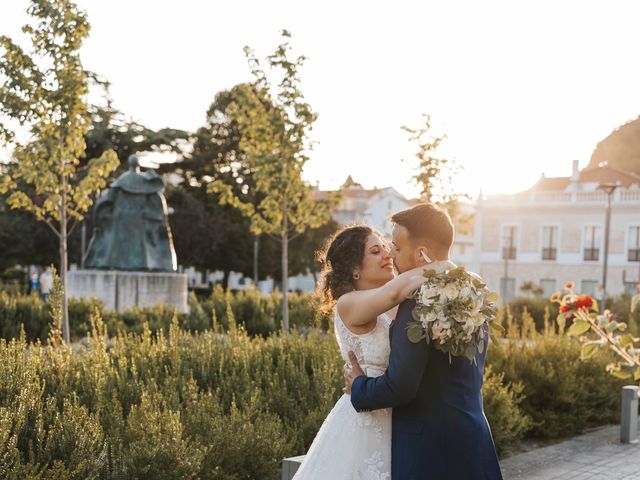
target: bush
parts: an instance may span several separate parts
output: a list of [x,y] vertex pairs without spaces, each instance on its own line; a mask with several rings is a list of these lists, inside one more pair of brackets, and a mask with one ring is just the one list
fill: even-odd
[[[167,335],[144,328],[142,333],[124,333],[111,340],[111,348],[107,348],[106,327],[95,314],[87,349],[75,353],[63,346],[37,344],[29,346],[24,339],[0,342],[0,411],[5,412],[0,418],[0,473],[26,479],[34,472],[45,471],[56,478],[209,478],[214,479],[279,478],[281,458],[305,452],[330,409],[342,393],[342,362],[334,336],[312,329],[305,336],[295,333],[287,336],[249,337],[241,326],[231,323],[229,335],[209,331],[195,335],[181,329],[175,319]],[[487,413],[493,420],[495,442],[501,450],[521,437],[528,422],[517,407],[521,400],[520,387],[505,384],[501,375],[487,371],[485,393]]]
[[[548,298],[540,297],[518,297],[507,304],[507,305],[517,324],[521,320],[525,310],[530,314],[534,321],[538,332],[544,331],[544,320],[547,315],[552,320],[557,317],[559,305],[556,303],[551,303]],[[640,333],[640,308],[631,316],[630,309],[630,305],[631,297],[629,293],[623,294],[607,298],[606,306],[615,316],[618,321],[622,321],[628,323],[635,332]]]
[[[167,332],[174,316],[182,328],[192,332],[203,332],[212,327],[214,312],[216,320],[224,329],[228,329],[228,304],[238,322],[251,335],[259,335],[265,337],[272,333],[280,331],[282,327],[282,296],[278,293],[264,295],[258,290],[239,291],[235,293],[226,292],[220,287],[215,287],[208,299],[200,300],[193,294],[189,301],[190,312],[186,314],[177,314],[173,308],[164,306],[145,308],[133,308],[120,314],[106,309],[103,303],[97,299],[86,300],[73,298],[69,300],[69,315],[72,341],[76,341],[88,335],[90,329],[89,318],[91,313],[98,309],[111,337],[120,332],[142,333],[145,323],[154,332],[160,330]],[[50,327],[50,310],[46,303],[37,295],[12,295],[6,292],[0,292],[0,337],[8,340],[19,337],[21,328],[24,328],[27,340],[34,341],[38,339],[43,342],[48,338]],[[318,300],[313,294],[300,294],[292,293],[289,297],[290,319],[291,327],[303,331],[320,326],[326,331],[329,327],[329,318],[318,313]]]
[[524,413],[533,420],[527,436],[544,439],[559,438],[581,433],[587,428],[618,422],[620,391],[625,382],[605,373],[605,366],[615,358],[612,352],[604,351],[585,361],[580,360],[580,345],[577,340],[558,333],[554,325],[546,321],[541,334],[536,333],[532,326],[533,320],[525,314],[523,320],[517,322],[508,315],[505,320],[507,330],[505,342],[501,346],[489,349],[488,362],[493,370],[504,374],[504,382],[522,386],[521,392],[523,396],[520,406]]
[[[128,329],[126,316],[101,317],[99,311],[87,316],[90,308],[83,304],[85,318],[77,323],[90,331],[86,347],[72,350],[51,340],[29,344],[24,336],[10,341],[0,340],[0,478],[89,478],[112,479],[132,478],[279,479],[281,458],[305,453],[330,409],[341,395],[343,363],[333,334],[306,326],[290,335],[249,335],[246,329],[276,315],[272,297],[252,298],[250,293],[234,296],[219,293],[187,317],[168,316],[164,310],[138,312],[130,318],[147,315],[143,325],[132,322]],[[525,311],[520,319],[502,311],[500,320],[507,326],[506,338],[490,348],[483,391],[485,408],[498,452],[503,456],[523,438],[558,438],[582,432],[586,428],[618,421],[621,381],[607,375],[603,366],[612,359],[605,351],[584,362],[579,361],[579,343],[559,333],[547,315],[540,333],[536,331],[534,318]],[[0,303],[7,312],[22,312],[23,317],[47,314],[45,307],[34,300],[30,308],[23,299],[5,299]],[[205,331],[196,334],[182,327],[188,321]],[[109,339],[108,332],[120,321],[119,333]],[[300,311],[310,313],[310,307],[299,302]],[[157,321],[155,333],[149,327],[149,320]]]
[[516,322],[522,319],[522,316],[525,310],[529,313],[535,322],[536,330],[540,332],[544,330],[544,319],[547,314],[551,319],[555,319],[558,314],[558,304],[551,303],[548,298],[542,298],[538,297],[534,298],[524,297],[519,297],[508,303],[508,307]]
[[520,405],[524,398],[522,392],[524,388],[521,383],[506,383],[504,379],[504,373],[494,373],[492,367],[488,366],[485,371],[483,387],[484,409],[491,428],[498,456],[508,453],[516,447],[525,434],[530,429],[531,423],[530,417],[523,412]]

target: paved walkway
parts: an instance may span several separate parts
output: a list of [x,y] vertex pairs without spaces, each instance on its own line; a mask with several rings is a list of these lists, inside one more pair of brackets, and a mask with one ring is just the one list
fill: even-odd
[[599,480],[640,480],[640,443],[630,444],[621,444],[619,438],[621,428],[617,425],[598,429],[590,433],[553,445],[518,454],[501,461],[502,472],[505,480],[550,480],[554,479]]

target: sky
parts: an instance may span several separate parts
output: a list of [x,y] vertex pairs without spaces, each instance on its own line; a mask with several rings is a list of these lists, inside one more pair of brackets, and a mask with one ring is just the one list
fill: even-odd
[[[326,190],[339,187],[349,174],[366,188],[393,186],[409,198],[419,193],[411,181],[416,163],[412,146],[400,126],[420,127],[424,113],[430,115],[434,135],[448,135],[439,153],[464,169],[453,180],[452,189],[472,195],[506,193],[527,189],[541,176],[570,176],[572,160],[585,167],[596,144],[615,128],[640,115],[640,64],[638,58],[640,2],[607,0],[468,1],[298,1],[110,0],[77,0],[87,13],[93,29],[81,52],[85,67],[110,80],[114,105],[132,119],[152,128],[170,127],[194,131],[204,123],[205,113],[217,92],[251,78],[242,47],[250,45],[262,59],[280,43],[279,30],[290,30],[294,52],[309,57],[302,73],[302,91],[319,116],[311,135],[317,144],[305,169],[304,178]],[[20,40],[20,26],[26,22],[27,0],[4,0],[0,9],[0,33]]]

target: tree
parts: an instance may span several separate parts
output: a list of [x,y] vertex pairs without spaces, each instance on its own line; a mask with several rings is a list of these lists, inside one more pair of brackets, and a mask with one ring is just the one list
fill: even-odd
[[288,242],[309,228],[318,227],[327,222],[337,197],[326,203],[315,202],[312,198],[312,188],[301,179],[302,170],[308,159],[307,152],[311,147],[309,140],[309,132],[316,117],[299,88],[299,71],[306,58],[300,57],[293,61],[288,58],[290,33],[282,31],[284,41],[267,60],[268,65],[279,72],[281,78],[276,88],[271,86],[267,77],[253,51],[245,46],[245,52],[255,81],[250,85],[244,84],[239,86],[236,101],[229,106],[231,118],[237,122],[241,133],[240,148],[244,151],[246,162],[253,172],[256,193],[262,196],[256,203],[244,200],[234,192],[233,186],[218,178],[209,185],[209,192],[220,194],[220,203],[230,204],[239,209],[251,220],[251,231],[256,234],[270,234],[281,241],[282,286],[283,300],[283,331],[289,332],[288,306]]
[[169,217],[177,256],[181,264],[193,266],[202,269],[222,270],[224,274],[223,282],[225,286],[231,271],[241,272],[245,275],[250,275],[252,271],[252,236],[249,229],[249,221],[230,205],[220,206],[216,199],[206,193],[206,186],[196,187],[180,186],[167,189],[167,201],[172,207],[174,211]]
[[0,37],[3,60],[0,64],[0,76],[4,80],[0,90],[0,114],[14,120],[29,131],[30,138],[25,144],[18,141],[14,131],[5,123],[0,123],[0,137],[4,145],[13,147],[14,162],[0,180],[0,194],[9,193],[6,204],[15,209],[24,209],[48,225],[58,238],[60,247],[60,276],[65,291],[62,301],[62,324],[64,341],[69,342],[69,332],[67,298],[67,242],[69,234],[91,206],[94,192],[106,186],[106,178],[118,165],[117,155],[110,149],[98,158],[90,160],[84,168],[78,168],[85,149],[84,137],[90,125],[86,97],[89,87],[89,73],[83,68],[79,55],[79,50],[90,29],[86,15],[70,0],[32,0],[27,12],[35,20],[34,25],[25,25],[22,30],[31,37],[33,48],[30,55],[6,36]]
[[154,152],[182,154],[184,146],[189,142],[190,134],[186,131],[170,128],[165,128],[155,131],[137,122],[125,120],[123,113],[113,107],[108,88],[108,83],[104,87],[105,105],[92,105],[89,110],[92,124],[85,135],[86,150],[82,161],[100,157],[105,151],[112,150],[116,152],[121,165],[126,169],[128,168],[128,159],[131,154],[143,152]]
[[430,136],[431,124],[430,116],[425,114],[423,126],[416,128],[401,126],[402,130],[408,133],[409,141],[417,144],[418,149],[414,156],[418,159],[417,174],[411,179],[421,188],[420,201],[434,203],[446,209],[459,232],[469,234],[472,223],[472,217],[462,211],[460,203],[462,199],[469,199],[468,195],[455,192],[450,188],[453,178],[462,170],[454,161],[438,155],[437,151],[442,142],[446,139],[446,135]]
[[6,200],[0,197],[0,250],[2,254],[0,258],[0,271],[13,267],[17,264],[24,265],[49,265],[57,262],[59,255],[59,249],[56,245],[57,238],[51,230],[43,223],[37,221],[33,215],[23,210],[11,210],[6,204]]
[[593,168],[598,167],[601,163],[606,162],[608,166],[627,172],[635,173],[640,176],[640,116],[616,128],[605,138],[598,143],[592,154],[588,167]]
[[520,290],[526,294],[531,293],[535,297],[541,297],[544,293],[544,289],[540,286],[531,281],[526,281],[521,285]]
[[[176,250],[182,262],[195,266],[220,270],[224,272],[223,284],[226,286],[231,270],[249,276],[254,270],[252,252],[259,238],[251,233],[249,219],[231,205],[220,205],[217,195],[207,195],[207,186],[212,178],[220,179],[231,186],[235,194],[247,202],[256,203],[257,199],[253,181],[251,166],[246,163],[244,153],[239,145],[241,134],[237,123],[228,115],[229,105],[235,102],[239,85],[230,89],[218,92],[207,111],[205,124],[194,133],[193,151],[183,153],[181,160],[174,165],[162,165],[162,171],[172,170],[186,179],[173,194],[178,203],[168,196],[176,211],[170,220],[172,224],[182,225],[181,210],[182,202],[179,197],[186,196],[201,205],[197,211],[203,222],[216,222],[216,228],[205,229],[192,225],[186,228],[173,229]],[[199,240],[207,244],[209,254],[196,259],[186,246],[194,242],[187,237],[190,231],[199,236]],[[270,246],[261,241],[262,250]],[[187,217],[194,215],[193,211],[185,213]],[[268,274],[260,268],[260,275]],[[181,250],[184,246],[185,255],[181,256]]]

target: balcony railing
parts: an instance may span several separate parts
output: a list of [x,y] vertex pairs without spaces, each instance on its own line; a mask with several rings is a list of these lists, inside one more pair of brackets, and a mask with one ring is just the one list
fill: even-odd
[[542,259],[545,260],[556,260],[557,256],[557,249],[555,248],[543,248],[542,251]]
[[502,259],[507,260],[512,260],[516,259],[516,248],[514,247],[503,247],[502,252]]
[[[529,190],[529,191],[508,195],[494,195],[482,198],[479,203],[494,206],[508,206],[528,204],[573,204],[578,203],[601,204],[606,204],[607,200],[607,195],[601,191],[581,191],[577,192],[555,191],[541,191]],[[620,189],[615,191],[612,197],[613,204],[622,203],[631,203],[635,204],[640,203],[640,190]]]
[[597,248],[585,248],[584,251],[584,255],[583,259],[586,261],[598,261],[599,259],[599,249]]
[[628,252],[628,261],[633,262],[640,262],[640,249],[629,249]]

